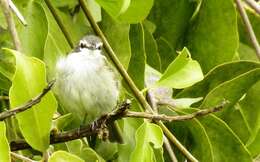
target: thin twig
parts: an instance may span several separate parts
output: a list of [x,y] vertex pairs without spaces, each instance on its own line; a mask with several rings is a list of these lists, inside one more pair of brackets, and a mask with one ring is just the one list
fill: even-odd
[[237,8],[241,16],[246,28],[248,34],[252,44],[256,52],[256,54],[259,60],[260,60],[260,48],[259,44],[252,27],[250,21],[244,8],[241,1],[240,0],[236,0],[236,2]]
[[40,93],[42,94],[40,94],[23,105],[19,106],[7,111],[5,111],[1,113],[0,114],[0,121],[1,121],[12,116],[31,108],[33,106],[39,103],[44,96],[49,92],[55,81],[54,80],[52,81],[48,84],[46,88],[44,88],[42,92]]
[[[220,105],[213,108],[207,110],[208,113],[205,113],[205,110],[200,110],[191,114],[178,116],[165,116],[157,115],[158,117],[148,113],[136,112],[134,116],[133,114],[132,116],[133,112],[129,111],[130,106],[130,102],[127,101],[120,105],[118,109],[106,115],[104,115],[99,118],[93,122],[95,124],[90,124],[86,126],[83,126],[79,128],[65,132],[57,133],[52,133],[50,139],[50,144],[54,144],[73,140],[78,139],[79,139],[93,135],[98,134],[103,131],[104,127],[105,129],[107,125],[110,125],[115,121],[122,118],[128,117],[141,118],[145,118],[153,120],[175,121],[180,121],[192,119],[195,117],[197,117],[209,114],[209,112],[215,112],[221,110],[220,106],[224,106],[223,103]],[[29,144],[24,141],[14,141],[10,143],[11,149],[13,151],[14,151],[31,148]],[[196,161],[196,159],[193,159],[191,154],[185,156],[192,161]],[[177,140],[173,140],[176,142],[175,145],[180,145]],[[182,149],[184,147],[178,147],[179,149],[181,148]],[[170,138],[175,138],[174,136]]]
[[29,159],[29,158],[19,154],[12,152],[11,153],[12,158],[16,159],[17,160],[22,160],[24,162],[37,162],[31,159]]
[[9,97],[7,96],[0,96],[0,100],[9,100]]
[[178,162],[178,161],[175,154],[174,153],[174,152],[170,144],[169,140],[165,137],[164,137],[163,141],[164,139],[164,146],[168,153],[170,158],[172,161],[173,162]]
[[[116,55],[106,38],[104,34],[101,30],[88,9],[86,3],[87,2],[83,0],[79,0],[79,3],[91,26],[94,31],[102,40],[104,44],[104,47],[108,55],[115,66],[124,79],[127,85],[128,85],[135,97],[144,109],[152,113],[153,113],[153,110],[148,103],[143,95],[137,87],[131,78],[128,74],[124,67],[119,60]],[[179,149],[183,154],[188,159],[193,162],[197,162],[196,158],[192,156],[190,152],[182,145],[181,144],[161,121],[155,122],[160,126],[164,133],[174,144],[179,144],[175,146],[181,148]]]
[[143,118],[154,120],[158,120],[170,122],[175,121],[181,121],[190,120],[194,118],[204,116],[209,114],[212,113],[220,111],[220,110],[228,103],[224,101],[224,102],[217,106],[209,109],[205,109],[199,110],[193,113],[185,115],[175,116],[170,116],[163,114],[152,114],[144,112],[140,112],[128,111],[127,112],[124,116],[126,117]]
[[245,1],[250,7],[256,11],[256,13],[260,14],[260,6],[256,1],[252,0],[245,0]]
[[0,0],[4,15],[8,25],[8,28],[11,34],[13,40],[14,46],[16,50],[21,51],[21,44],[16,30],[14,21],[12,17],[12,13],[10,11],[9,5],[7,0]]
[[12,10],[17,17],[24,26],[27,26],[27,23],[24,17],[23,16],[12,1],[13,0],[8,0],[9,5]]
[[69,33],[67,29],[62,21],[61,17],[58,14],[56,10],[51,3],[50,0],[44,0],[50,11],[57,23],[64,35],[68,43],[72,49],[74,48],[74,44],[73,43],[72,38]]
[[[154,111],[154,112],[158,114],[158,110],[157,101],[154,94],[151,90],[148,90],[146,96],[146,98],[148,102]],[[166,138],[164,134],[163,139],[164,139],[163,141],[164,145],[163,145],[165,149],[168,153],[168,154],[170,157],[172,161],[173,162],[178,162],[171,146],[168,139],[167,140],[167,136]],[[147,85],[146,86],[147,88]]]

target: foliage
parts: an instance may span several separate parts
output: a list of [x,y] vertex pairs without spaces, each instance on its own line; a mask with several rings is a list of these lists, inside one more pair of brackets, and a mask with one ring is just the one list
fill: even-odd
[[[94,17],[117,56],[136,86],[143,92],[153,92],[157,101],[164,98],[172,99],[176,107],[164,106],[158,106],[158,112],[167,115],[181,115],[216,106],[224,100],[229,101],[223,111],[187,121],[166,123],[166,126],[189,151],[193,156],[201,162],[235,162],[239,161],[248,162],[252,161],[260,155],[260,65],[255,56],[254,49],[249,40],[242,21],[235,8],[233,0],[130,0],[83,0]],[[12,118],[0,122],[0,161],[7,162],[11,161],[10,155],[11,141],[23,139],[33,148],[19,153],[37,160],[41,154],[52,153],[49,162],[68,161],[107,161],[156,162],[171,161],[168,150],[163,147],[164,137],[161,127],[146,120],[134,118],[126,118],[118,120],[118,124],[122,132],[123,144],[107,141],[102,141],[97,138],[84,138],[52,145],[49,141],[52,127],[54,133],[63,131],[73,127],[70,115],[62,112],[52,92],[48,92],[37,105],[24,112],[17,114]],[[13,50],[12,38],[8,30],[5,18],[1,8],[0,13],[0,92],[2,96],[9,96],[9,101],[0,100],[0,108],[1,112],[20,106],[40,94],[50,80],[55,78],[55,65],[58,59],[72,51],[66,37],[46,4],[44,0],[12,0],[16,6],[25,18],[29,25],[25,26],[13,15],[22,47],[21,51]],[[95,34],[93,30],[77,0],[52,0],[51,2],[72,39],[74,46],[78,43],[79,39],[88,34]],[[248,14],[257,37],[260,41],[260,16],[248,9]],[[134,94],[123,81],[120,102],[127,98],[134,98]],[[186,158],[175,145],[171,143],[175,154],[179,161],[185,161]],[[138,112],[143,110],[138,100],[133,99],[131,109]],[[61,113],[62,117],[56,118],[56,112]]]

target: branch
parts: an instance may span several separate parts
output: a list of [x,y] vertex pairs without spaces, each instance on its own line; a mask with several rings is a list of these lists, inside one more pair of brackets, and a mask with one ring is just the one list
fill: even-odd
[[257,56],[260,61],[260,47],[254,32],[249,19],[243,6],[241,1],[240,0],[236,0],[236,2],[237,8],[241,16],[246,28],[248,34],[252,44],[255,49],[256,53]]
[[24,162],[38,162],[33,160],[32,160],[22,155],[12,152],[10,153],[12,157],[13,158],[18,160],[22,160]]
[[224,101],[219,105],[218,105],[215,107],[209,109],[205,109],[199,110],[193,113],[185,115],[175,116],[170,116],[163,114],[152,114],[143,112],[139,112],[127,111],[127,113],[123,116],[126,117],[143,118],[154,120],[158,120],[170,122],[175,121],[181,121],[190,120],[194,118],[204,116],[209,114],[212,113],[220,111],[228,102]]
[[[217,111],[220,111],[227,102],[224,102],[217,106],[210,109],[206,109],[200,110],[191,114],[178,116],[156,115],[151,114],[149,113],[139,112],[135,112],[129,111],[129,109],[131,104],[128,99],[127,101],[121,104],[118,109],[108,114],[102,116],[95,121],[91,124],[72,130],[66,132],[56,133],[51,134],[50,139],[50,144],[53,144],[65,142],[77,139],[81,139],[81,138],[102,133],[102,132],[106,126],[111,124],[115,121],[126,117],[143,118],[145,118],[153,120],[174,121],[181,121],[193,119],[193,118],[198,117],[204,116]],[[13,151],[14,151],[31,148],[29,144],[24,141],[12,141],[10,144],[12,152]],[[192,159],[191,157],[188,158]]]
[[[114,64],[117,69],[134,95],[137,100],[141,104],[142,108],[154,114],[153,110],[144,97],[131,78],[128,74],[124,67],[119,60],[116,55],[106,38],[104,34],[101,30],[88,9],[86,3],[86,1],[82,0],[78,0],[81,7],[88,20],[94,31],[102,40],[104,44],[104,47],[109,57]],[[183,154],[183,155],[187,157],[187,159],[193,162],[197,162],[198,160],[192,156],[189,152],[176,138],[161,121],[156,122],[161,128],[166,136],[176,145]]]
[[8,0],[9,5],[12,10],[20,21],[24,26],[27,26],[27,23],[23,16],[12,1],[13,0]]
[[11,34],[15,48],[16,50],[21,51],[21,44],[16,30],[14,20],[12,19],[12,15],[10,11],[9,5],[7,0],[0,0],[1,5],[3,10],[3,12],[5,16],[6,21],[8,25],[8,28]]
[[256,1],[252,0],[245,0],[245,1],[251,8],[255,10],[256,13],[260,14],[260,6]]
[[71,37],[68,31],[62,21],[61,17],[60,17],[55,9],[51,3],[50,0],[44,0],[51,13],[56,21],[61,30],[65,37],[68,43],[73,50],[74,46],[74,45]]
[[54,85],[55,81],[54,79],[53,81],[49,82],[49,83],[46,88],[43,89],[42,93],[37,96],[34,98],[30,100],[26,103],[25,104],[12,109],[13,110],[10,110],[0,113],[0,121],[1,121],[12,116],[31,108],[33,106],[39,103],[44,96],[50,91],[52,86]]
[[7,96],[0,96],[0,100],[9,100],[9,97]]

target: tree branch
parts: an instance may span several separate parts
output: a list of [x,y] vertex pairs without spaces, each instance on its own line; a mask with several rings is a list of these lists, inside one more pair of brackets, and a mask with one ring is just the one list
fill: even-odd
[[245,0],[245,1],[251,8],[255,10],[256,13],[260,14],[260,6],[256,1],[252,0]]
[[[118,109],[108,114],[102,116],[92,123],[92,124],[72,130],[66,132],[56,133],[52,133],[50,137],[50,144],[54,144],[69,141],[86,137],[93,135],[102,133],[102,132],[107,126],[108,125],[119,119],[127,117],[141,118],[145,118],[153,120],[174,121],[179,121],[190,120],[196,117],[199,117],[204,116],[217,111],[220,111],[227,102],[224,102],[217,106],[210,109],[205,109],[186,115],[175,116],[159,115],[149,114],[151,113],[137,112],[129,111],[129,109],[131,104],[128,99],[127,101],[121,104]],[[31,148],[29,144],[24,141],[12,141],[10,144],[12,152],[13,151],[14,151]]]
[[236,2],[237,8],[245,25],[246,29],[252,44],[255,49],[256,54],[259,60],[260,60],[260,47],[254,32],[249,19],[243,6],[241,1],[240,0],[236,0]]
[[13,40],[14,46],[16,50],[21,51],[21,44],[16,30],[14,21],[12,17],[12,13],[10,11],[9,5],[7,0],[0,0],[4,15],[5,15],[5,18],[8,25],[8,28],[11,34]]
[[[153,110],[148,103],[129,75],[128,74],[124,67],[119,60],[116,55],[106,38],[104,34],[101,30],[88,9],[86,3],[86,1],[82,0],[78,0],[81,7],[88,20],[94,31],[102,40],[104,44],[104,47],[109,57],[114,64],[117,69],[134,95],[135,97],[142,107],[144,109],[154,114]],[[170,139],[170,141],[178,145],[176,145],[187,159],[193,162],[197,162],[198,160],[194,157],[189,152],[176,138],[161,121],[157,121],[159,122],[155,122],[161,127],[166,137]]]
[[24,111],[39,103],[44,96],[51,90],[51,88],[55,82],[55,80],[54,80],[50,82],[49,83],[46,88],[43,89],[42,93],[37,96],[29,101],[23,105],[17,107],[7,111],[0,113],[0,121],[1,121],[14,115],[16,115],[16,114]]
[[24,162],[38,162],[36,161],[35,161],[24,156],[13,152],[11,152],[11,155],[13,159],[22,160]]
[[9,100],[9,97],[7,96],[0,96],[0,100]]

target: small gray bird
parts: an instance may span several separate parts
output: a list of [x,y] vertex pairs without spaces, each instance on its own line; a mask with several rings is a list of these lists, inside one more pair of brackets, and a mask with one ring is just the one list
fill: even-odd
[[116,106],[119,95],[119,86],[118,80],[116,80],[115,72],[113,71],[106,58],[102,53],[102,48],[103,44],[100,38],[93,35],[89,35],[80,40],[78,45],[75,50],[66,57],[59,59],[56,65],[56,82],[54,88],[54,92],[62,106],[65,111],[72,114],[77,124],[89,124],[102,115],[112,111]]

